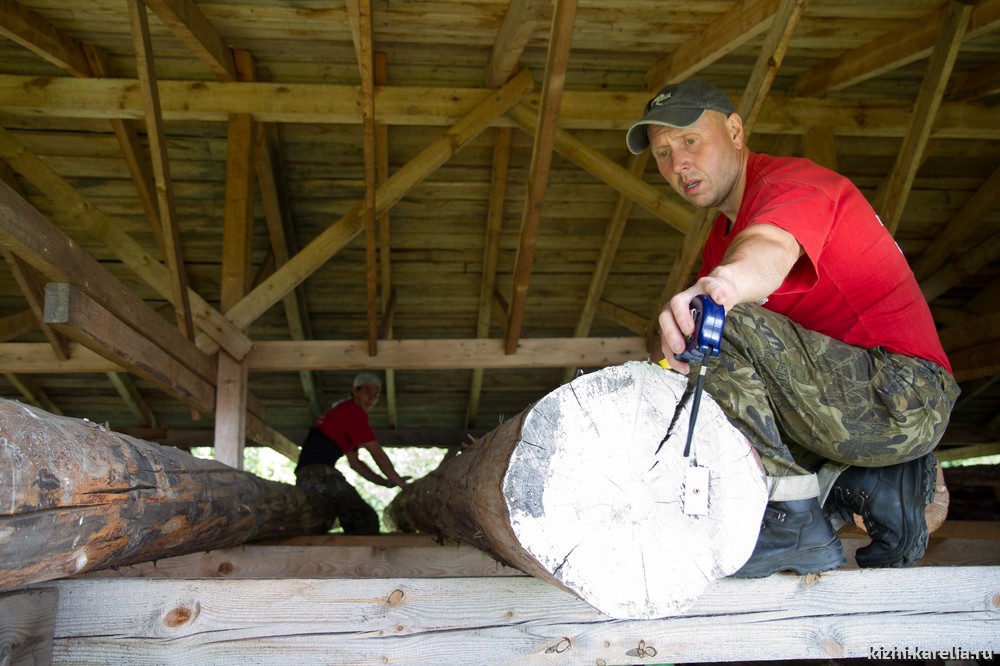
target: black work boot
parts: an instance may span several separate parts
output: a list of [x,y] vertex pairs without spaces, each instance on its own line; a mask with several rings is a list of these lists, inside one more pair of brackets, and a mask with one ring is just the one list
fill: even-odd
[[839,567],[846,562],[842,546],[829,521],[825,516],[817,498],[810,499],[768,503],[764,513],[759,538],[750,559],[733,576],[741,578],[761,578],[780,571],[792,571],[799,574],[818,573]]
[[858,566],[865,568],[884,567],[903,567],[915,564],[924,555],[929,536],[925,515],[925,506],[933,501],[936,475],[936,459],[932,453],[908,462],[880,468],[849,467],[839,476],[833,487],[827,502],[828,510],[837,512],[849,522],[853,522],[853,514],[860,515],[873,543],[855,552]]

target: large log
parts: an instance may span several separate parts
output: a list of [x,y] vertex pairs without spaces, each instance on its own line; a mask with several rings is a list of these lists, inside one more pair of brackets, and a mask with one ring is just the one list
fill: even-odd
[[186,452],[121,435],[93,422],[57,416],[16,402],[0,399],[0,591],[101,568],[142,562],[254,541],[325,531],[333,523],[333,507],[299,488],[263,479],[212,460],[196,459]]
[[387,509],[387,518],[400,529],[436,533],[476,545],[502,562],[572,592],[611,617],[641,619],[679,614],[691,606],[712,580],[732,574],[747,560],[755,544],[767,494],[761,462],[747,441],[728,421],[717,404],[705,394],[694,437],[694,458],[710,472],[706,515],[690,515],[684,509],[688,460],[683,457],[691,400],[681,401],[688,379],[649,362],[632,362],[584,375],[562,386],[402,491]]

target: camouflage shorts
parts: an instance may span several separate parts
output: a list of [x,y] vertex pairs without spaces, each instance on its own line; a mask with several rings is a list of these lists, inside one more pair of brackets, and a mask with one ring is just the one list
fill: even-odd
[[785,317],[756,305],[735,306],[726,317],[722,355],[710,360],[704,389],[718,402],[731,421],[756,447],[770,476],[812,472],[828,460],[858,466],[884,466],[914,459],[932,450],[942,436],[960,389],[950,373],[931,362],[889,352],[882,348],[862,349],[801,327]]
[[336,510],[336,516],[344,530],[345,534],[378,534],[380,529],[378,514],[372,507],[367,504],[357,491],[334,465],[324,464],[310,464],[296,470],[296,486],[315,491],[334,503]]

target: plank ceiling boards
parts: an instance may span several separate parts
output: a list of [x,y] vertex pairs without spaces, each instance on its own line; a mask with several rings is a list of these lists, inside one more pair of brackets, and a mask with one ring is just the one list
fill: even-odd
[[[195,428],[210,444],[218,431],[267,440],[306,429],[322,407],[343,394],[357,368],[393,369],[390,389],[371,415],[377,428],[438,429],[451,446],[462,428],[492,429],[583,369],[646,356],[645,331],[669,279],[684,282],[698,265],[683,241],[696,216],[646,163],[630,163],[623,136],[653,89],[670,79],[698,77],[720,86],[739,104],[751,80],[764,81],[746,97],[756,110],[751,148],[834,164],[871,199],[899,209],[894,234],[921,282],[964,390],[945,440],[957,444],[1000,442],[1000,201],[1000,0],[687,1],[400,0],[1,0],[0,5],[0,159],[6,188],[0,198],[0,239],[12,259],[0,262],[0,395],[123,429],[158,426],[158,439]],[[138,348],[100,350],[62,339],[33,315],[31,298],[49,282],[68,282],[160,351],[214,388],[220,378],[197,375],[223,349],[231,378],[246,372],[246,405],[229,394],[216,414],[201,399],[199,412],[138,371]],[[20,197],[59,234],[45,261],[14,240]],[[66,264],[79,250],[105,270],[90,286]],[[130,291],[143,306],[102,301],[113,283]],[[130,7],[145,14],[148,29],[135,38]],[[154,316],[174,332],[151,335]],[[195,329],[188,344],[183,324],[188,312]]]

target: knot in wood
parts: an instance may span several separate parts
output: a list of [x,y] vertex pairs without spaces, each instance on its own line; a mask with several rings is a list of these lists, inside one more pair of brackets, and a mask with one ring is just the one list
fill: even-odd
[[228,576],[232,574],[235,568],[231,562],[226,561],[219,564],[217,570],[219,574]]
[[164,624],[169,627],[175,628],[190,622],[197,616],[198,612],[197,606],[182,605],[175,608],[168,612],[164,620]]
[[391,593],[387,599],[387,604],[392,607],[399,606],[402,602],[406,594],[400,589],[396,589]]
[[563,637],[559,642],[554,645],[548,647],[545,651],[546,654],[557,653],[561,653],[566,651],[572,647],[571,639],[567,637]]

